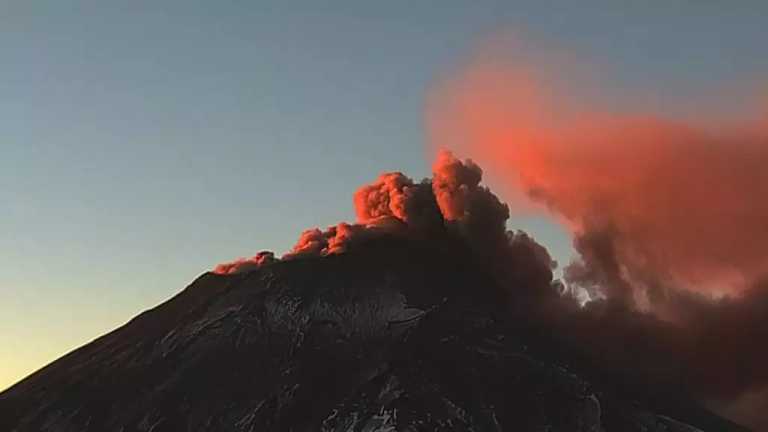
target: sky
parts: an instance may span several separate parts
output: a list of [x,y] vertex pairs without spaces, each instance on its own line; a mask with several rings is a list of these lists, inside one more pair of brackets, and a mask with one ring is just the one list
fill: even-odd
[[[352,193],[383,171],[400,170],[415,178],[429,176],[430,155],[425,146],[424,104],[431,85],[467,55],[476,42],[501,29],[509,29],[588,58],[610,77],[612,87],[650,96],[650,102],[674,111],[675,103],[707,110],[718,101],[700,95],[724,82],[750,82],[768,75],[768,3],[757,1],[469,1],[305,2],[283,1],[129,1],[0,1],[0,261],[0,390],[63,354],[126,322],[139,312],[166,300],[215,264],[264,249],[286,252],[303,229],[354,220]],[[568,260],[572,249],[565,230],[541,214],[514,215],[509,227],[529,230],[562,264]]]

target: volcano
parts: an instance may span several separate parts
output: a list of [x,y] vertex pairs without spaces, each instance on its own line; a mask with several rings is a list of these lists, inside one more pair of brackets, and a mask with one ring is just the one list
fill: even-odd
[[[475,163],[444,152],[439,155],[431,178],[417,183],[400,173],[385,173],[353,195],[358,222],[305,231],[291,250],[279,258],[267,251],[216,266],[167,302],[141,314],[118,329],[66,355],[0,394],[0,431],[100,432],[225,431],[405,431],[720,432],[747,430],[706,410],[703,403],[731,401],[762,387],[768,379],[764,365],[767,352],[759,342],[768,337],[766,287],[743,299],[713,301],[677,292],[643,310],[616,293],[609,278],[590,288],[605,295],[582,302],[573,287],[552,277],[556,265],[545,248],[524,232],[507,230],[509,208],[481,183],[482,171]],[[762,414],[758,407],[744,417],[756,425]],[[584,261],[585,275],[602,273],[591,267]],[[620,274],[620,261],[613,261],[612,273]],[[671,310],[686,312],[664,320]]]
[[437,245],[395,236],[384,236],[359,243],[343,254],[279,261],[237,274],[205,273],[169,301],[135,317],[122,327],[62,357],[0,395],[0,430],[7,431],[440,431],[741,431],[746,430],[706,411],[673,387],[658,387],[595,369],[550,335],[549,331],[508,306],[511,299],[467,248],[452,244]]

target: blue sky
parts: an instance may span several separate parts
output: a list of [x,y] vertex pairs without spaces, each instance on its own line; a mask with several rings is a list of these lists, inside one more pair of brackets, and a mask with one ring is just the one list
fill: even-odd
[[[382,171],[399,170],[417,178],[427,176],[430,162],[424,147],[424,97],[431,83],[463,58],[475,42],[500,29],[511,29],[597,61],[619,88],[662,95],[661,105],[671,100],[706,106],[701,89],[764,77],[768,67],[768,3],[756,1],[584,1],[428,1],[345,2],[65,1],[0,1],[0,131],[0,389],[12,383],[60,355],[127,321],[131,316],[169,297],[215,263],[264,249],[285,252],[304,228],[353,219],[351,194]],[[542,217],[516,218],[510,226],[527,228],[563,262],[569,255],[569,239],[559,227]]]

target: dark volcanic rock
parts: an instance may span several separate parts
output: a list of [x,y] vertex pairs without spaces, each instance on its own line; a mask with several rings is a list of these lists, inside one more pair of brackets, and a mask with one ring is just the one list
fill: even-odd
[[678,432],[743,430],[660,388],[652,398],[637,396],[626,389],[564,367],[569,363],[532,344],[519,322],[508,315],[493,281],[477,271],[466,257],[385,242],[344,255],[276,263],[247,274],[227,276],[205,274],[169,301],[134,318],[124,326],[67,355],[0,394],[0,430],[5,431],[425,431],[661,431]]

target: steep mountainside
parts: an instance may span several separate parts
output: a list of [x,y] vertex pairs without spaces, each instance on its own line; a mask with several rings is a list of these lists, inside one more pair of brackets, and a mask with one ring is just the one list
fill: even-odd
[[416,243],[402,244],[390,239],[359,247],[354,253],[278,262],[249,273],[230,275],[204,274],[174,298],[141,314],[120,328],[65,356],[0,395],[0,430],[5,431],[384,431],[677,431],[743,431],[666,388],[642,388],[636,384],[616,382],[568,358],[570,354],[542,336],[547,328],[535,328],[507,311],[505,297],[468,257],[424,248]]

